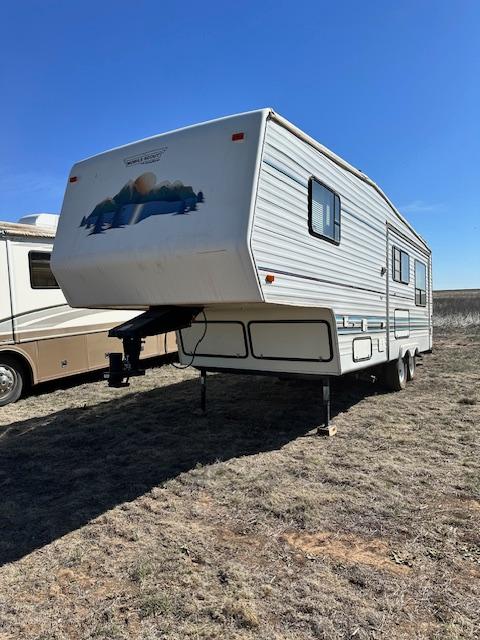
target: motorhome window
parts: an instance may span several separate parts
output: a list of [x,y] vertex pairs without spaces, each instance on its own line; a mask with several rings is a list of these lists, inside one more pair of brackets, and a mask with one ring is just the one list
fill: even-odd
[[418,306],[426,306],[426,265],[416,259],[415,264],[415,304]]
[[336,193],[314,178],[309,179],[309,217],[308,221],[310,234],[336,244],[340,244],[340,219],[341,207],[340,198]]
[[50,260],[51,254],[47,252],[30,251],[29,256],[29,261],[30,281],[32,289],[57,289],[59,286],[50,268]]
[[410,269],[409,256],[406,252],[394,246],[393,249],[392,272],[393,280],[405,284],[409,284],[409,273]]

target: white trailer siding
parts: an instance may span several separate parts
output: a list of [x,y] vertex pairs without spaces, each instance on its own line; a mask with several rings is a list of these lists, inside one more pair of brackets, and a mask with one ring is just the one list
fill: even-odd
[[[412,337],[419,342],[420,350],[429,349],[429,309],[415,306],[414,262],[420,258],[428,265],[428,251],[413,232],[372,185],[327,155],[295,134],[273,118],[267,123],[251,240],[252,250],[265,302],[331,308],[336,318],[341,368],[343,372],[357,369],[384,361],[389,357],[397,356],[406,343],[406,339],[392,341],[393,325],[390,321],[391,338],[388,342],[388,317],[387,288],[401,307],[409,309],[412,320]],[[308,182],[313,175],[341,197],[341,240],[338,246],[310,234],[308,226]],[[391,262],[387,252],[387,225],[399,226],[404,236],[402,247],[408,246],[411,273],[409,286],[399,285],[391,279]],[[365,348],[368,335],[371,352],[369,358],[359,357],[359,347]],[[266,279],[267,274],[274,275],[274,283],[268,283]],[[422,250],[413,249],[414,244]]]
[[[421,351],[425,351],[431,348],[431,320],[430,261],[430,254],[418,242],[414,242],[401,232],[388,226],[388,253],[389,303],[389,358],[393,359],[404,353],[406,344]],[[393,271],[393,251],[395,247],[408,254],[409,270],[407,283],[395,281]],[[416,280],[415,265],[417,261],[425,265],[427,290],[425,306],[416,305],[415,292]]]
[[[381,265],[385,265],[385,212],[372,195],[372,189],[354,178],[315,149],[273,121],[268,121],[251,242],[256,266],[260,273],[263,293],[266,301],[303,305],[341,307],[341,312],[346,314],[365,313],[365,303],[371,306],[371,315],[386,315],[386,283],[380,272]],[[308,233],[308,182],[311,176],[315,176],[340,195],[342,211],[340,245],[336,246]],[[272,286],[265,283],[265,273],[275,273],[275,282]]]

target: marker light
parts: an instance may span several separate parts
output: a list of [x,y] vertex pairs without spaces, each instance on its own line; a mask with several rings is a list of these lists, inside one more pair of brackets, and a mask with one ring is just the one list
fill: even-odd
[[267,274],[265,279],[266,281],[266,283],[273,283],[275,279],[275,276],[271,274]]
[[232,141],[240,141],[244,140],[245,135],[244,132],[238,132],[233,134],[232,135]]
[[76,182],[78,181],[78,177],[76,176],[72,176],[69,178],[69,182],[72,183]]

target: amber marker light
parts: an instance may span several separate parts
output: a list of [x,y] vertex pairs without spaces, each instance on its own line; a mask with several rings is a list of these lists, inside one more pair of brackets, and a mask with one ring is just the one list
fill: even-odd
[[266,283],[270,283],[270,284],[274,282],[275,278],[275,276],[271,274],[267,274],[265,279],[266,281]]

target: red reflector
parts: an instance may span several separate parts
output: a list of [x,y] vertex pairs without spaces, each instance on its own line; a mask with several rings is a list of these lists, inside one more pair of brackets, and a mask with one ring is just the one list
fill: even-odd
[[232,134],[232,141],[240,141],[244,139],[244,132],[239,132]]
[[78,177],[76,176],[72,176],[69,178],[69,182],[72,183],[76,182],[78,179]]
[[268,274],[265,279],[267,283],[273,283],[275,279],[274,275],[270,274]]

